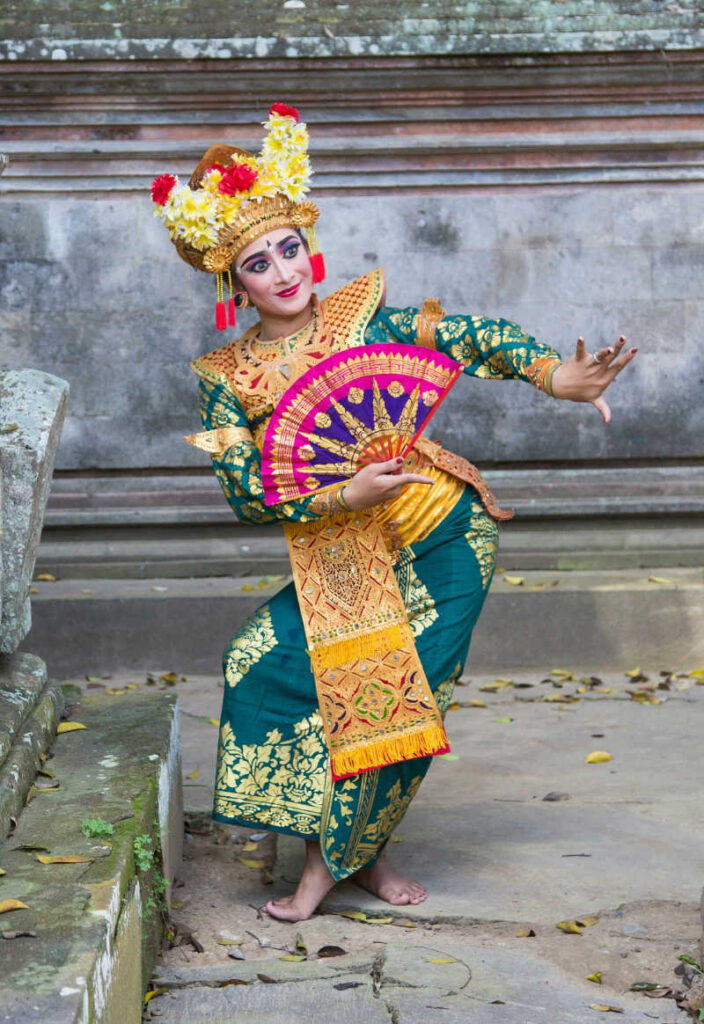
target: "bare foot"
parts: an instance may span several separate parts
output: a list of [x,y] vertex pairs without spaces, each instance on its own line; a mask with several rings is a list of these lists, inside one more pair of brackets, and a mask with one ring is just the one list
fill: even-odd
[[292,896],[270,901],[262,908],[274,918],[294,922],[308,919],[335,883],[323,859],[318,842],[306,841],[306,863],[296,891]]
[[419,904],[427,898],[427,890],[420,884],[399,874],[391,865],[383,851],[373,867],[362,869],[352,876],[352,880],[365,889],[391,905]]

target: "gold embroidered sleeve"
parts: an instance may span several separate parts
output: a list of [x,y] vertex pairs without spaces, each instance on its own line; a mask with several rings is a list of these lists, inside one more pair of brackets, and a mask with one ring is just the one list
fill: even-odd
[[261,456],[252,436],[245,414],[235,395],[225,385],[201,379],[199,383],[201,415],[204,431],[186,438],[189,442],[211,454],[215,471],[227,500],[239,519],[252,523],[268,523],[285,520],[308,521],[324,514],[315,508],[313,497],[271,506],[265,505],[261,469]]

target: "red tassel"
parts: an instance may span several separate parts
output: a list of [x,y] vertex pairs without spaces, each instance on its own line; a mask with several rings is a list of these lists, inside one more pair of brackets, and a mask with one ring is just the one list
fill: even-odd
[[234,299],[231,295],[228,301],[228,322],[229,326],[234,327],[236,326],[236,308]]
[[216,329],[221,330],[227,330],[227,315],[226,306],[224,301],[217,301],[215,307],[215,319]]
[[310,256],[310,261],[313,272],[313,283],[317,284],[321,282],[325,279],[326,273],[324,258],[322,253],[318,252]]

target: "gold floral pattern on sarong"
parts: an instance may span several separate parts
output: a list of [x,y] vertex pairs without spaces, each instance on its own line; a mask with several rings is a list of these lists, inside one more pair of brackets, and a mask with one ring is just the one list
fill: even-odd
[[263,743],[239,745],[230,722],[224,723],[220,731],[214,812],[230,818],[242,818],[278,828],[294,830],[302,835],[318,835],[327,771],[328,755],[323,736],[320,715],[316,712],[293,725],[293,736],[285,739],[277,728],[268,732]]
[[455,686],[461,674],[462,668],[462,664],[458,663],[449,677],[438,685],[435,691],[435,697],[438,708],[443,716],[444,716],[451,702]]
[[416,639],[434,622],[438,619],[438,613],[435,606],[435,602],[425,585],[415,572],[411,563],[397,567],[397,578],[414,638]]
[[467,541],[473,551],[480,569],[483,587],[485,590],[491,579],[498,549],[498,530],[496,522],[486,514],[481,504],[472,502],[472,528],[465,535]]
[[268,605],[263,605],[247,621],[228,647],[225,659],[225,677],[228,685],[233,688],[250,669],[278,644]]

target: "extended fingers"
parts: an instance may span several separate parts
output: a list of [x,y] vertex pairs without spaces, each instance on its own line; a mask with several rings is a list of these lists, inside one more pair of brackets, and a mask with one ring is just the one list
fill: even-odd
[[632,347],[625,353],[611,362],[609,369],[613,372],[613,376],[615,376],[622,371],[635,356],[638,350],[636,347]]

